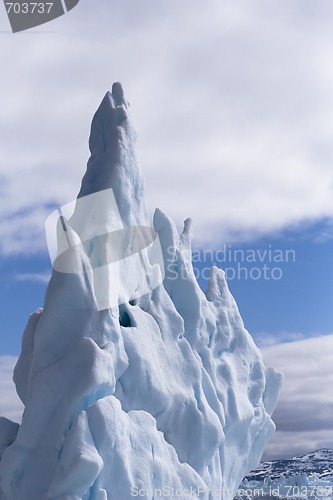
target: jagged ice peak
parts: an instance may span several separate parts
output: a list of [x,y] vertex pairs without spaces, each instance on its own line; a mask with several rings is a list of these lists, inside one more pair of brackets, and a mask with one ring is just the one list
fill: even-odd
[[4,418],[0,418],[0,500],[129,500],[136,496],[147,499],[160,498],[169,491],[177,492],[177,498],[220,498],[231,500],[242,478],[257,465],[267,442],[275,428],[271,416],[277,402],[283,376],[263,364],[262,355],[244,326],[236,304],[228,288],[223,271],[213,266],[207,292],[203,293],[195,279],[191,259],[191,223],[188,219],[180,236],[174,222],[160,210],[156,209],[151,228],[144,200],[143,178],[135,152],[135,132],[130,108],[118,82],[105,96],[93,119],[89,143],[91,154],[77,200],[59,209],[49,220],[46,226],[53,253],[53,272],[46,294],[44,307],[31,314],[23,336],[22,350],[14,372],[15,387],[25,407],[21,425]]

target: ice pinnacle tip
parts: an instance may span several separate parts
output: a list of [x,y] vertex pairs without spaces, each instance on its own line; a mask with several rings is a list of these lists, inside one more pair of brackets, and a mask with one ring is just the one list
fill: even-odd
[[120,82],[114,82],[112,86],[112,96],[117,107],[125,102],[124,94],[124,91],[122,86]]

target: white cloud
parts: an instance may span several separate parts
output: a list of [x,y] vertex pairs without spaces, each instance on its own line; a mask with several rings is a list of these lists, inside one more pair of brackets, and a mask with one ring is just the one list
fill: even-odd
[[8,356],[0,356],[0,392],[1,396],[0,401],[0,415],[10,419],[16,422],[20,422],[23,410],[23,405],[17,396],[14,384],[12,380],[14,366],[15,366],[17,359],[16,357]]
[[[271,334],[266,332],[262,332],[255,335],[255,342],[260,348],[264,349],[282,344],[305,340],[309,338],[309,334],[305,334],[301,332],[295,332],[281,331],[275,334]],[[311,333],[311,338],[323,337],[323,333],[316,332]],[[326,334],[324,335],[330,335]]]
[[[271,460],[294,457],[300,455],[316,450],[326,448],[333,449],[333,432],[329,432],[326,430],[301,431],[297,432],[292,431],[290,432],[281,432],[277,431],[274,435],[263,455],[263,461],[267,460]],[[303,418],[300,414],[299,419]]]
[[0,232],[1,236],[0,243],[0,254],[4,255],[19,254],[24,252],[27,256],[35,253],[45,246],[44,223],[46,218],[49,214],[49,210],[41,205],[25,212],[22,210],[16,213],[10,214],[7,217],[0,220]]
[[271,366],[284,373],[285,379],[278,405],[273,415],[273,419],[277,426],[277,431],[265,451],[264,459],[271,459],[294,456],[298,454],[325,447],[333,447],[333,398],[332,394],[333,378],[333,334],[325,336],[317,337],[284,344],[279,344],[262,350],[266,365]]
[[[232,235],[272,231],[304,220],[333,215],[333,179],[331,167],[333,152],[331,141],[333,93],[333,68],[331,57],[333,35],[329,21],[333,13],[331,1],[323,0],[319,8],[307,0],[291,2],[254,0],[234,2],[230,0],[201,2],[197,0],[162,0],[153,4],[147,0],[118,2],[81,0],[77,7],[45,28],[16,35],[3,35],[5,42],[0,48],[2,65],[11,69],[3,73],[0,85],[0,147],[3,153],[0,168],[2,178],[0,215],[5,219],[17,213],[12,222],[15,226],[2,252],[18,252],[31,248],[29,234],[22,235],[20,217],[26,210],[42,212],[47,204],[64,203],[73,199],[78,191],[88,154],[87,142],[91,118],[105,92],[114,80],[122,80],[134,110],[139,134],[139,152],[146,178],[148,202],[151,208],[159,206],[180,222],[189,215],[193,217],[196,234],[200,241],[230,239]],[[33,232],[43,231],[38,221]],[[46,247],[40,237],[35,246]]]
[[46,272],[26,273],[20,273],[15,276],[16,281],[26,281],[44,283],[48,283],[50,280],[51,275],[50,271],[44,271]]

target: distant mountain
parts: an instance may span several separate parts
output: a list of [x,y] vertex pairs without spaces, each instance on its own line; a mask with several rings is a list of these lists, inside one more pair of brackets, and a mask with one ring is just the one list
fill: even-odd
[[258,468],[252,471],[245,477],[240,486],[236,498],[266,498],[270,497],[287,498],[291,497],[296,498],[323,499],[328,500],[333,499],[333,450],[329,449],[321,449],[316,451],[289,459],[261,463]]

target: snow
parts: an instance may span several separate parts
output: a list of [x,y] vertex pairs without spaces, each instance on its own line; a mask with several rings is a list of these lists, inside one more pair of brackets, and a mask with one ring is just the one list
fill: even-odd
[[[283,376],[264,366],[261,354],[244,326],[236,304],[230,293],[222,270],[212,268],[206,295],[198,286],[191,263],[192,223],[186,219],[182,235],[178,234],[174,222],[160,210],[155,211],[153,223],[159,246],[146,252],[145,257],[152,267],[161,267],[159,276],[166,275],[162,284],[152,283],[149,292],[134,294],[132,275],[137,276],[138,260],[129,260],[119,273],[105,263],[109,240],[100,236],[131,227],[149,227],[150,222],[145,208],[143,178],[135,154],[135,133],[130,109],[119,83],[114,85],[111,93],[106,94],[93,120],[90,141],[91,156],[73,212],[64,218],[68,234],[74,243],[69,262],[72,272],[55,267],[46,294],[44,308],[33,313],[24,332],[21,355],[14,372],[16,389],[25,406],[21,425],[0,419],[0,445],[3,451],[0,467],[0,500],[128,500],[136,496],[147,499],[160,498],[172,490],[179,498],[213,498],[218,489],[225,500],[232,499],[244,475],[256,466],[275,427],[270,416],[277,402]],[[98,221],[94,222],[96,204],[92,204],[86,214],[79,207],[79,200],[103,192],[103,211],[98,206]],[[58,220],[58,256],[64,251],[64,237]],[[126,301],[121,290],[127,278],[132,283]],[[130,254],[138,253],[138,242],[129,239]],[[113,196],[105,196],[106,190],[112,190]],[[163,254],[162,263],[158,257],[159,250]],[[116,296],[109,302],[108,293]],[[114,200],[118,211],[115,218]]]
[[245,500],[257,496],[260,491],[261,497],[296,498],[310,498],[314,500],[322,499],[329,500],[333,499],[333,450],[326,449],[322,449],[314,452],[288,459],[282,459],[271,462],[262,463],[257,469],[248,474],[242,482],[238,491],[238,498]]

